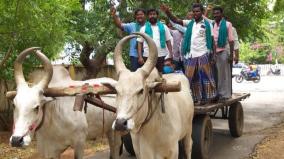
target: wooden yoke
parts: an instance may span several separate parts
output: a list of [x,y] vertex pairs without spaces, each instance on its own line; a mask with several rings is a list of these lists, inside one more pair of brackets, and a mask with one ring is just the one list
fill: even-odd
[[[95,94],[99,95],[108,94],[116,94],[116,90],[113,88],[106,85],[101,85],[97,84],[93,85],[88,85],[90,84],[86,83],[83,85],[76,86],[62,87],[57,87],[47,88],[44,93],[45,96],[50,97],[56,97],[71,96],[75,96],[78,94]],[[174,82],[170,82],[166,83],[165,82],[158,84],[155,88],[155,92],[179,92],[181,89],[181,83],[178,81]],[[16,91],[10,91],[6,93],[6,98],[11,99],[13,99],[16,95]]]

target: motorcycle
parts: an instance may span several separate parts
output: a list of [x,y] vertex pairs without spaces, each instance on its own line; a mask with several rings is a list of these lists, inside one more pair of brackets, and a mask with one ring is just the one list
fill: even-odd
[[256,69],[258,70],[252,72],[248,70],[244,69],[243,69],[240,74],[235,76],[235,81],[238,83],[240,83],[244,81],[244,80],[249,81],[254,81],[252,82],[256,83],[260,82],[260,78],[259,69]]
[[267,73],[267,75],[271,75],[271,74],[275,75],[279,76],[277,75],[281,75],[281,70],[277,68],[274,69],[270,68],[270,69]]

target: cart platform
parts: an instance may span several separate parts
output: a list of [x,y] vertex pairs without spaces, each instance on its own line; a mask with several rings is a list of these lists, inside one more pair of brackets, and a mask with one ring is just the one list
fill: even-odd
[[241,101],[249,97],[250,95],[250,93],[233,93],[232,98],[228,100],[221,103],[212,103],[200,106],[195,106],[194,108],[195,114],[204,114],[215,110],[219,108],[221,108],[225,106],[229,106],[236,102]]

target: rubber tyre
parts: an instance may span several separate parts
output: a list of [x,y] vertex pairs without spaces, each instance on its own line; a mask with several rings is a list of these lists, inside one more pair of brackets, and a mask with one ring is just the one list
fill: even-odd
[[228,124],[229,122],[229,128],[231,136],[236,138],[242,136],[244,123],[244,115],[242,105],[240,102],[236,102],[230,106],[229,113]]
[[259,83],[260,81],[260,75],[257,75],[256,78],[258,78],[252,81],[255,83]]
[[212,123],[210,118],[209,115],[196,115],[193,120],[193,126],[192,131],[193,129],[192,137],[193,141],[192,152],[192,158],[197,159],[207,159],[209,158],[209,154],[210,146],[212,143]]
[[239,83],[243,82],[244,78],[242,75],[237,75],[235,76],[235,80],[238,84]]
[[129,132],[127,135],[123,136],[123,143],[126,150],[131,156],[135,156],[135,152],[133,146],[131,136]]

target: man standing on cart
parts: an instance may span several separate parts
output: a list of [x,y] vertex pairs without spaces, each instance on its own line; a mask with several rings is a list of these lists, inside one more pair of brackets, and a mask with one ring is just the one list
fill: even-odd
[[[144,25],[146,21],[146,11],[143,9],[136,9],[134,13],[135,17],[135,22],[127,23],[123,23],[117,15],[116,9],[113,6],[111,9],[111,15],[113,18],[115,25],[123,31],[128,33],[129,34],[133,33],[134,32],[139,32],[141,27],[144,26]],[[130,42],[130,51],[129,53],[130,57],[131,71],[135,71],[141,66],[138,62],[137,42],[136,38],[132,38]]]
[[[172,46],[171,41],[172,37],[170,33],[169,28],[159,20],[159,11],[155,9],[149,9],[147,12],[148,20],[142,28],[141,26],[140,32],[145,33],[151,37],[154,41],[157,47],[158,53],[158,57],[156,65],[156,67],[161,74],[163,71],[164,61],[166,56],[168,56],[171,60],[173,56],[172,50]],[[147,59],[149,55],[149,49],[148,45],[144,39],[142,38],[137,38],[138,46],[138,61],[142,66]]]
[[216,50],[216,64],[218,75],[218,84],[217,82],[218,87],[217,91],[218,93],[219,101],[222,102],[231,98],[232,94],[232,80],[231,69],[233,60],[234,44],[234,39],[233,34],[232,25],[230,22],[226,21],[223,15],[223,9],[220,7],[214,7],[213,10],[213,15],[215,20],[213,23],[213,29],[214,39]]
[[161,9],[173,22],[187,27],[183,42],[182,51],[184,58],[185,70],[185,74],[189,80],[195,105],[203,105],[212,100],[216,98],[216,86],[213,72],[211,67],[210,54],[214,53],[213,44],[213,28],[209,21],[205,20],[202,15],[204,11],[202,4],[196,3],[192,5],[192,10],[194,15],[194,19],[190,20],[183,20],[179,19],[172,14],[168,6],[162,4]]

